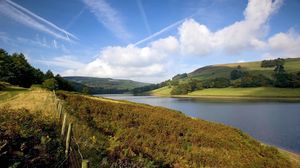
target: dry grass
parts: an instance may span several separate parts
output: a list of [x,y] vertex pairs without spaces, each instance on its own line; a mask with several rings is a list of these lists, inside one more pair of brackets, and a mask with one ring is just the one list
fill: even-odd
[[13,109],[18,109],[23,108],[27,109],[32,112],[32,111],[36,112],[37,111],[42,112],[42,113],[44,117],[55,118],[55,110],[56,110],[53,93],[41,88],[32,88],[28,91],[24,91],[6,99],[0,101],[0,107],[9,106]]

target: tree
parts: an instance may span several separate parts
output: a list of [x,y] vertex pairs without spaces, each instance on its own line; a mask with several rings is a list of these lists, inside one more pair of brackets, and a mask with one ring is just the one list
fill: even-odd
[[57,89],[62,90],[70,91],[74,91],[74,89],[70,83],[59,75],[58,73],[54,78],[57,82]]
[[281,64],[277,64],[274,70],[275,73],[285,73],[285,70],[283,65]]
[[48,79],[54,78],[54,75],[51,70],[48,70],[45,74],[45,79],[44,77],[45,80]]
[[82,91],[84,94],[90,94],[90,91],[88,87],[84,87]]
[[275,67],[277,65],[283,65],[285,60],[281,58],[276,58],[278,59],[270,60],[263,60],[261,63],[261,67],[266,68],[271,67]]
[[260,75],[252,75],[248,73],[247,73],[241,78],[240,87],[253,87],[270,86],[272,84],[272,80],[268,78],[263,75],[259,74]]
[[33,82],[33,68],[27,61],[25,57],[22,53],[18,54],[19,53],[14,53],[11,57],[13,64],[10,68],[11,72],[11,74],[13,74],[9,80],[9,83],[23,87],[27,87],[27,88],[31,86]]
[[230,85],[230,80],[226,78],[218,77],[220,78],[216,78],[212,81],[214,81],[213,87],[216,88],[223,88],[231,86]]
[[238,67],[235,69],[231,71],[230,78],[231,80],[235,80],[241,78],[243,76],[243,72],[241,71],[241,67],[239,64]]
[[42,83],[42,87],[43,87],[49,90],[57,90],[58,89],[58,85],[57,81],[53,78],[49,78],[51,79],[47,79]]
[[39,69],[37,69],[33,68],[33,83],[36,84],[42,84],[42,83],[44,80],[44,73]]
[[182,73],[184,74],[178,74],[173,77],[172,76],[172,80],[177,80],[182,79],[188,77],[187,73]]
[[186,94],[191,91],[191,89],[189,85],[187,84],[189,83],[182,83],[178,85],[173,87],[172,91],[171,89],[171,94],[174,95],[181,95]]

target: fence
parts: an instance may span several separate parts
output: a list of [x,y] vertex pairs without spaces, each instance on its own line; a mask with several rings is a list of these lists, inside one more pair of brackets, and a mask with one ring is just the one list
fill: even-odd
[[84,159],[82,154],[80,150],[79,144],[77,143],[76,139],[72,134],[74,128],[72,123],[67,121],[68,115],[68,113],[64,110],[63,101],[57,98],[57,97],[54,90],[53,93],[53,97],[54,103],[56,107],[56,114],[60,124],[61,124],[61,138],[64,143],[65,141],[65,159],[60,163],[55,166],[58,167],[66,166],[70,168],[88,168],[89,166],[89,161],[86,159]]

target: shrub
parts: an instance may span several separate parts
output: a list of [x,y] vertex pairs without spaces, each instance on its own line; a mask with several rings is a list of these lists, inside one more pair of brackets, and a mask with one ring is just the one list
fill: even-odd
[[58,82],[53,78],[51,78],[46,80],[42,83],[42,87],[47,89],[50,90],[57,90],[58,88]]

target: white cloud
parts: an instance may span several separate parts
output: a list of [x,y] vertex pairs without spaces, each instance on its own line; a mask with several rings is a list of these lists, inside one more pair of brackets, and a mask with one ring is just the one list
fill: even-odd
[[0,13],[9,17],[20,23],[25,25],[29,27],[49,34],[57,38],[71,42],[74,41],[71,39],[78,39],[76,36],[59,27],[47,20],[37,15],[25,8],[9,0],[1,0],[0,3]]
[[123,25],[121,17],[119,15],[118,11],[111,7],[111,5],[104,0],[83,0],[83,1],[87,6],[92,13],[96,16],[97,20],[101,23],[108,29],[114,33],[114,35],[121,39],[126,40],[131,36],[129,32],[126,30],[124,25]]
[[288,31],[290,32],[284,33],[280,33],[276,34],[268,39],[268,42],[269,50],[271,53],[271,55],[278,57],[299,57],[300,55],[300,35],[292,30]]
[[158,40],[150,44],[146,47],[141,48],[130,45],[123,47],[108,47],[101,51],[99,57],[95,60],[86,65],[82,68],[77,69],[79,68],[68,70],[62,74],[64,75],[82,75],[104,77],[123,78],[140,79],[144,81],[149,81],[148,77],[149,78],[153,78],[155,76],[164,75],[168,62],[167,56],[173,53],[176,53],[178,49],[178,42],[176,38],[171,36],[166,38]]
[[270,16],[279,8],[282,3],[282,0],[249,0],[247,7],[244,12],[244,20],[236,22],[213,33],[208,27],[204,25],[199,23],[192,19],[187,20],[180,26],[179,31],[182,54],[191,55],[201,56],[211,54],[212,52],[221,51],[225,52],[234,53],[256,48],[258,49],[264,47],[264,44],[261,40],[267,32],[267,22]]

